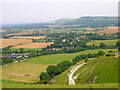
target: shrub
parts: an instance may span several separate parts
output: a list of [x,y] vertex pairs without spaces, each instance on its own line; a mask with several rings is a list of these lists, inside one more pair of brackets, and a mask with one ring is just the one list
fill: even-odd
[[105,53],[106,52],[100,51],[98,53],[99,56],[103,56]]

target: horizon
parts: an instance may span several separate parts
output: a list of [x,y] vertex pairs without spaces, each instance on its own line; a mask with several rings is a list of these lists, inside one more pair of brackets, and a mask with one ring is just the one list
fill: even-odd
[[77,18],[87,16],[112,16],[110,17],[118,16],[118,12],[117,11],[118,7],[118,3],[111,0],[111,2],[107,1],[106,2],[102,1],[96,2],[92,0],[91,1],[93,2],[87,1],[89,0],[81,1],[66,1],[68,2],[61,1],[61,2],[58,0],[58,3],[57,1],[51,2],[48,1],[44,2],[32,2],[34,3],[28,2],[3,2],[2,5],[2,24],[17,24],[26,23],[44,23],[61,19],[68,18]]

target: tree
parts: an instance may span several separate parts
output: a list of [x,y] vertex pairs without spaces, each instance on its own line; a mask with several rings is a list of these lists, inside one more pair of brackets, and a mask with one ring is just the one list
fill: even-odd
[[105,53],[106,52],[100,51],[98,52],[98,56],[103,56]]
[[22,48],[20,48],[20,53],[23,53],[24,51],[24,49]]
[[100,43],[100,48],[105,48],[107,46],[103,43]]
[[45,72],[42,72],[39,77],[40,77],[40,83],[42,83],[46,84],[50,79],[51,78],[49,74]]
[[120,46],[120,42],[118,41],[116,44],[117,48],[118,47]]
[[57,65],[57,66],[60,70],[62,72],[68,69],[72,64],[70,61],[64,61],[58,64]]
[[52,77],[55,75],[58,75],[60,73],[60,69],[57,67],[53,65],[49,65],[46,70],[48,74]]

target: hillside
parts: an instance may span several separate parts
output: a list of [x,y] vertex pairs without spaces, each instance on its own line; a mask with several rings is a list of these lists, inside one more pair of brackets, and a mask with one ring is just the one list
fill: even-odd
[[[93,83],[91,84],[95,83],[93,84],[97,83],[95,84],[106,83],[117,83],[118,81],[118,58],[112,57],[114,56],[109,57],[105,57],[106,56],[102,57],[89,59],[89,62],[81,67],[73,74],[73,79],[77,74],[78,76],[76,80],[75,78],[75,81],[76,85],[81,84],[90,84]],[[56,84],[68,84],[69,82],[68,77],[70,74],[70,70],[74,67],[84,62],[82,61],[80,62],[75,65],[71,67],[67,70],[66,71],[59,75],[54,78],[55,80],[56,81],[52,83]],[[95,78],[96,76],[96,80]]]

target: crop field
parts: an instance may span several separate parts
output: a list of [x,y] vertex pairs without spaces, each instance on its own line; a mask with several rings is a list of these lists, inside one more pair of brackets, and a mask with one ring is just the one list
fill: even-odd
[[47,36],[19,36],[21,37],[17,36],[19,37],[10,37],[13,39],[36,39],[45,38]]
[[15,45],[23,43],[27,43],[32,42],[32,40],[24,39],[1,39],[2,43],[2,48],[12,45]]
[[[41,72],[45,72],[45,71],[48,66],[49,65],[51,64],[39,64],[35,63],[21,62],[17,62],[19,63],[12,64],[8,66],[2,68],[2,79],[5,80],[15,81],[22,82],[26,82],[31,83],[37,81],[39,81],[39,76]],[[30,74],[29,75],[29,76],[26,75]]]
[[98,46],[101,44],[99,43],[103,43],[110,46],[112,45],[116,45],[116,42],[119,40],[117,39],[113,40],[92,40],[92,41],[87,43],[87,45],[93,45],[94,44]]
[[40,56],[27,60],[27,62],[35,63],[46,64],[57,64],[63,61],[71,60],[77,56],[78,55],[92,53],[96,53],[101,50],[102,51],[106,52],[106,53],[110,50],[117,51],[117,49],[98,49],[94,50],[88,50],[75,53],[71,53],[67,54],[66,53],[62,54],[58,54],[50,55]]
[[110,34],[111,34],[119,32],[118,30],[118,26],[111,26],[113,27],[108,27],[103,30],[97,32],[100,34],[105,34],[103,33]]
[[43,48],[47,46],[48,45],[50,45],[54,43],[52,42],[45,42],[41,43],[31,42],[32,43],[28,43],[20,45],[18,45],[11,48],[34,48],[32,49],[37,48]]

